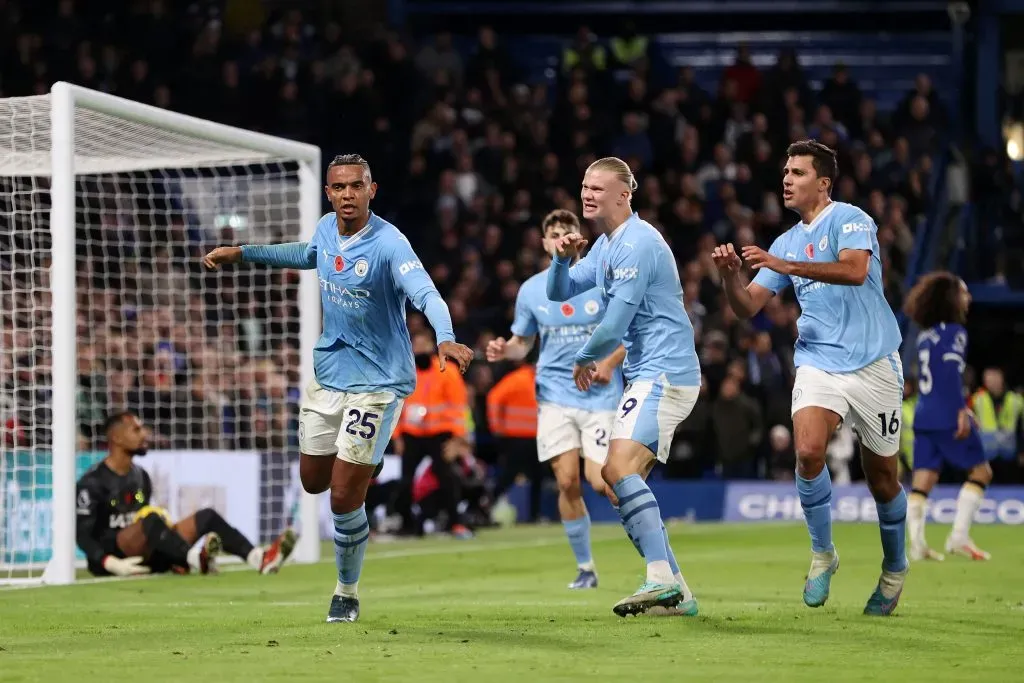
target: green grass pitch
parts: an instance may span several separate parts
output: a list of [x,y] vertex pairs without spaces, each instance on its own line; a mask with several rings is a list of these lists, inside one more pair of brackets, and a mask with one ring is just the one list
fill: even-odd
[[[594,551],[601,582],[599,589],[576,593],[564,588],[574,575],[573,559],[560,525],[486,532],[473,541],[429,540],[371,544],[361,582],[362,618],[357,624],[325,624],[324,619],[335,580],[332,549],[327,544],[321,565],[287,565],[278,576],[261,577],[251,570],[225,571],[218,575],[121,580],[66,587],[0,591],[0,681],[247,681],[415,682],[664,681],[814,681],[1019,681],[1024,663],[1024,549],[1018,527],[978,527],[975,540],[994,554],[991,563],[975,563],[959,558],[913,565],[896,617],[865,618],[860,612],[877,579],[880,557],[877,528],[870,524],[836,526],[835,538],[843,560],[827,606],[812,611],[801,603],[801,588],[810,557],[805,529],[800,525],[671,525],[673,547],[700,602],[700,617],[615,617],[610,606],[640,585],[642,564],[619,526],[594,527]],[[947,530],[931,525],[928,536],[939,546]]]

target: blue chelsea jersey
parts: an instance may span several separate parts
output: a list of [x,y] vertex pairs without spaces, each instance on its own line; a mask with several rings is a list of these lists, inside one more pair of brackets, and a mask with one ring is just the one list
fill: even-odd
[[801,222],[778,237],[771,246],[770,253],[781,260],[819,263],[837,262],[840,252],[848,248],[871,251],[867,279],[860,286],[836,285],[800,277],[783,275],[765,268],[759,270],[753,281],[777,294],[792,283],[801,309],[794,360],[796,366],[806,365],[830,372],[844,373],[856,371],[898,350],[902,339],[897,321],[884,295],[877,229],[873,220],[859,208],[842,202],[832,202],[807,226]]
[[616,372],[608,385],[594,385],[585,393],[576,388],[573,378],[574,357],[590,336],[603,316],[605,308],[600,291],[595,288],[560,303],[548,300],[546,294],[547,270],[530,277],[521,287],[517,296],[512,333],[518,336],[527,337],[539,335],[540,350],[536,376],[537,396],[538,402],[591,411],[611,411],[615,409],[623,391],[622,371]]
[[916,405],[913,427],[915,431],[956,431],[959,413],[966,405],[963,390],[963,374],[967,344],[967,332],[960,324],[944,323],[923,331],[918,335],[917,348],[919,365],[918,374],[918,401]]

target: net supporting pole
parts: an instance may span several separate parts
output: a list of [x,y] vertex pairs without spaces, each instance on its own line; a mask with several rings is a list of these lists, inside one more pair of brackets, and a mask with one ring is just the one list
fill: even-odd
[[76,243],[75,220],[74,131],[74,98],[72,90],[65,84],[54,84],[51,99],[51,206],[50,215],[51,259],[49,273],[52,296],[52,362],[51,377],[52,417],[52,554],[42,579],[48,584],[68,584],[74,581],[75,527],[75,465],[77,426],[75,398],[77,381],[76,360],[76,330],[75,257]]
[[[318,280],[316,270],[303,270],[300,275],[299,298],[300,333],[300,391],[304,391],[306,386],[314,379],[313,360],[313,350],[321,331],[321,306]],[[314,235],[320,212],[320,160],[318,155],[313,161],[303,161],[299,167],[300,201],[299,209],[301,240],[310,240]],[[319,512],[318,496],[301,490],[299,517],[302,531],[295,553],[295,562],[312,563],[320,560]]]

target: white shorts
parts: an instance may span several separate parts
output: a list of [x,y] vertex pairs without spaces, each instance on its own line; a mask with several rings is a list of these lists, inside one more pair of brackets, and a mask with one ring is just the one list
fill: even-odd
[[580,448],[584,457],[602,466],[607,458],[607,452],[615,411],[592,412],[577,408],[564,407],[548,403],[540,403],[539,410],[537,432],[538,457],[541,462],[545,462],[563,453]]
[[662,380],[638,380],[627,385],[619,405],[612,431],[612,439],[628,439],[643,444],[654,453],[658,461],[663,463],[667,461],[675,431],[680,423],[687,418],[696,403],[700,390],[700,386],[673,386]]
[[848,419],[863,446],[874,454],[890,456],[898,452],[902,425],[903,377],[902,364],[898,353],[892,353],[859,370],[848,373],[832,373],[808,366],[801,366],[797,369],[792,398],[792,414],[805,407],[812,406],[825,408],[838,414],[844,421]]
[[298,433],[301,453],[314,456],[335,456],[346,461],[362,465],[377,465],[382,461],[385,450],[398,423],[404,401],[389,391],[362,393],[337,392],[324,388],[313,379],[307,387],[300,409]]

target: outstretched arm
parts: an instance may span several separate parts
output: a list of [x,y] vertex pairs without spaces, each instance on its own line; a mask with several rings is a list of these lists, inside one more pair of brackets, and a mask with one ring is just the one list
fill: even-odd
[[256,263],[279,267],[302,269],[312,269],[316,267],[316,251],[310,247],[309,242],[294,242],[272,245],[243,245],[241,249],[243,262]]
[[314,269],[317,264],[317,252],[308,242],[294,242],[271,245],[245,245],[238,247],[217,247],[203,257],[202,262],[207,269],[216,270],[223,264],[232,264],[242,262],[258,263],[273,266],[300,269]]

